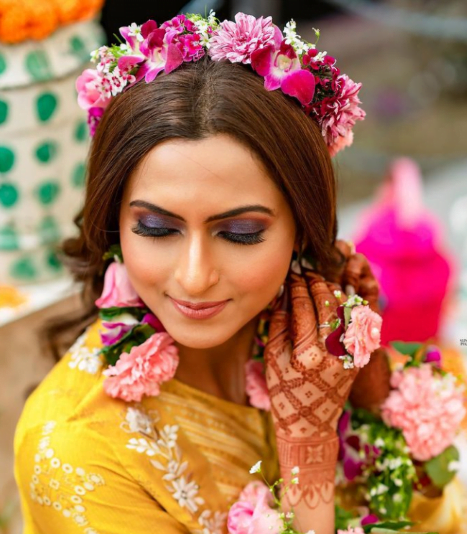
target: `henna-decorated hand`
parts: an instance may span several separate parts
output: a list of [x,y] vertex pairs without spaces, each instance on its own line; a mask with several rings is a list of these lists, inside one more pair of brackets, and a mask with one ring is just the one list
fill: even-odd
[[[331,503],[334,495],[334,477],[338,451],[337,424],[358,372],[357,369],[344,369],[342,361],[326,351],[325,340],[330,331],[330,323],[337,317],[336,308],[347,300],[344,289],[351,293],[356,293],[369,302],[373,310],[377,312],[378,285],[364,256],[354,253],[346,242],[337,242],[338,246],[345,258],[339,284],[327,281],[314,271],[302,269],[302,274],[290,272],[285,284],[285,289],[272,314],[269,329],[269,341],[265,349],[266,378],[271,401],[271,410],[275,426],[278,455],[283,478],[287,483],[291,477],[290,472],[293,466],[300,466],[300,484],[292,488],[288,495],[289,502],[294,506],[302,502],[307,508],[314,509],[322,502]],[[334,291],[340,291],[341,299],[336,298]],[[383,367],[387,365],[383,358]]]

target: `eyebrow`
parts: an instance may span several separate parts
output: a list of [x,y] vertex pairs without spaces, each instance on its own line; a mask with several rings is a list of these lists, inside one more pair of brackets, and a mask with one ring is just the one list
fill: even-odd
[[[275,215],[274,211],[266,206],[258,205],[244,205],[225,212],[208,217],[204,222],[206,223],[240,215],[244,213],[253,212],[264,213],[273,216]],[[185,222],[187,221],[183,217],[151,203],[141,200],[135,200],[130,202],[130,208],[132,206],[145,208],[155,213],[175,218]]]

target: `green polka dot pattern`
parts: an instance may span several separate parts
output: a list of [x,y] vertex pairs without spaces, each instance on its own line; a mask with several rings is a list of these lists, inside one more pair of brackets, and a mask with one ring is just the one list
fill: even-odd
[[14,261],[10,267],[10,276],[15,279],[19,281],[29,281],[35,279],[37,276],[37,269],[31,256],[26,255]]
[[17,250],[19,249],[19,240],[17,232],[13,226],[5,226],[0,228],[0,250],[8,251]]
[[0,173],[5,173],[9,172],[12,168],[15,162],[15,155],[13,151],[8,147],[4,146],[0,146]]
[[26,69],[29,73],[32,79],[36,81],[44,81],[52,78],[53,76],[47,55],[43,50],[34,50],[27,54],[25,59],[26,65]]
[[53,116],[57,108],[58,104],[58,99],[54,94],[50,93],[42,93],[38,98],[36,104],[37,114],[40,121],[45,122],[49,121]]
[[84,164],[85,163],[79,163],[74,169],[72,175],[72,185],[77,188],[83,188],[85,184],[86,176],[86,168]]
[[13,184],[9,183],[2,183],[0,186],[0,205],[6,208],[10,208],[14,206],[17,202],[19,198],[19,193],[17,188]]
[[46,141],[38,146],[36,150],[35,154],[38,160],[42,163],[48,163],[53,160],[56,156],[58,152],[58,144],[53,141]]
[[44,182],[38,187],[36,191],[39,202],[44,205],[50,205],[54,203],[60,192],[60,185],[58,181],[52,180]]
[[49,216],[44,217],[40,223],[38,228],[38,232],[42,243],[43,244],[57,243],[61,238],[61,234],[59,226],[56,220],[53,216],[47,215]]
[[79,142],[83,142],[87,140],[88,138],[88,129],[87,122],[83,120],[84,121],[79,121],[76,126],[74,134],[75,139]]
[[0,99],[0,125],[1,125],[7,121],[9,112],[9,108],[8,103],[3,100]]
[[4,73],[5,72],[7,67],[7,63],[5,57],[1,52],[0,54],[0,75]]
[[46,254],[46,264],[50,269],[54,271],[59,272],[63,270],[63,266],[58,257],[55,251],[56,250],[50,249]]

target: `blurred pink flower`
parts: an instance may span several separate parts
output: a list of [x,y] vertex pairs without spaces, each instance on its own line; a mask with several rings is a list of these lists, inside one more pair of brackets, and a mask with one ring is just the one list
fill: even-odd
[[251,57],[252,53],[277,39],[282,41],[282,35],[279,29],[272,22],[271,17],[257,19],[253,16],[242,13],[237,13],[235,17],[235,22],[227,20],[221,23],[221,27],[214,32],[210,40],[209,54],[213,60],[217,60],[227,59],[232,62],[240,62],[246,64],[251,63]]
[[122,353],[115,366],[110,366],[102,373],[108,377],[104,382],[103,387],[107,394],[115,398],[120,398],[128,402],[141,400],[143,395],[154,396],[160,394],[160,384],[173,378],[179,363],[178,350],[169,334],[164,332],[154,334],[139,346],[133,346],[129,353]]
[[283,522],[280,518],[278,511],[270,507],[267,502],[267,494],[261,494],[255,504],[247,501],[238,501],[232,505],[229,511],[227,523],[229,534],[279,534],[282,530],[283,526]]
[[246,364],[245,368],[246,380],[246,392],[249,397],[251,405],[257,408],[268,411],[270,410],[270,399],[264,372],[264,362],[257,360],[249,360]]
[[346,349],[353,357],[354,365],[360,368],[368,364],[372,352],[380,347],[382,319],[380,315],[374,312],[367,305],[360,305],[352,308],[351,313],[351,321],[345,333],[344,340],[344,345]]
[[272,506],[274,502],[273,497],[267,485],[263,482],[259,480],[256,480],[251,482],[244,488],[239,497],[237,501],[246,501],[250,503],[255,507],[260,498],[262,498],[265,494],[266,498],[266,503],[270,506]]
[[103,292],[100,298],[95,301],[96,306],[99,308],[124,307],[144,307],[144,303],[139,297],[132,285],[128,276],[125,264],[114,261],[108,266],[105,275]]
[[382,416],[387,425],[401,429],[408,446],[414,458],[420,461],[426,461],[438,455],[451,445],[465,415],[463,387],[458,385],[457,381],[453,375],[448,374],[444,376],[433,373],[433,366],[429,364],[423,364],[419,367],[410,367],[402,371],[394,372],[391,379],[391,384],[394,389],[386,400],[382,407]]

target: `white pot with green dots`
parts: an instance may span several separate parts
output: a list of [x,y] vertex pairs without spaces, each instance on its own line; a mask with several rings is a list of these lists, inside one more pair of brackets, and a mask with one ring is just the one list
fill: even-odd
[[76,100],[75,80],[88,63],[90,52],[104,43],[103,31],[95,20],[65,26],[43,42],[30,41],[17,45],[0,45],[0,283],[19,285],[49,280],[63,275],[63,268],[56,256],[56,246],[62,239],[77,234],[72,221],[83,201],[85,176],[85,163],[88,147],[88,132],[85,113],[78,106]]

